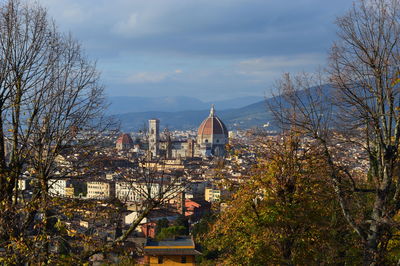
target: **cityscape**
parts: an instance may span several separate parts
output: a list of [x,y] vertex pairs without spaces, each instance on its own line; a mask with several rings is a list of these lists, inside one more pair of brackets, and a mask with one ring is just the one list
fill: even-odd
[[317,0],[281,1],[248,0],[215,1],[175,0],[134,1],[80,0],[2,0],[0,4],[0,265],[329,265],[400,265],[400,0],[363,0],[330,2]]

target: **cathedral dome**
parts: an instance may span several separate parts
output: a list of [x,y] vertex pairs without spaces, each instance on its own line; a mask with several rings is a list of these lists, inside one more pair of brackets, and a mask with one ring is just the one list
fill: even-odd
[[117,140],[117,144],[132,145],[133,147],[133,141],[129,134],[124,133],[119,136]]
[[132,139],[129,134],[124,133],[119,136],[116,143],[116,148],[119,150],[128,149],[132,148],[134,144]]
[[228,131],[224,123],[215,115],[215,111],[214,106],[212,106],[210,112],[209,116],[203,121],[198,129],[198,143],[201,144],[222,145],[226,145],[228,136]]
[[216,116],[215,117],[215,112],[214,107],[212,107],[210,113],[210,114],[201,124],[198,130],[198,135],[207,135],[222,134],[228,136],[228,131],[224,123]]

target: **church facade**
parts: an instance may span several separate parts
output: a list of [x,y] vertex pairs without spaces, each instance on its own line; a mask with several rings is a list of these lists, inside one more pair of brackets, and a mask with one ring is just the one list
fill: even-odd
[[197,132],[197,138],[177,141],[171,139],[171,137],[168,133],[164,134],[164,139],[160,138],[160,121],[157,119],[153,119],[149,120],[148,142],[149,144],[149,155],[153,158],[187,158],[198,157],[219,156],[223,156],[225,153],[225,146],[228,142],[228,129],[215,113],[215,108],[212,106],[209,114],[200,125]]

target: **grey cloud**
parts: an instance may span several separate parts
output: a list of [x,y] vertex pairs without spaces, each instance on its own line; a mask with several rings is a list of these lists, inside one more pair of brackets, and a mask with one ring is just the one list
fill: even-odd
[[[162,95],[190,95],[206,99],[207,95],[219,98],[248,95],[262,95],[282,71],[298,71],[311,69],[324,61],[326,53],[335,37],[335,27],[333,23],[335,16],[342,14],[352,5],[350,0],[329,1],[325,0],[143,0],[37,0],[49,9],[49,13],[63,31],[70,31],[81,42],[91,58],[98,60],[109,94],[149,96]],[[183,73],[174,73],[179,69]]]
[[68,24],[75,34],[88,43],[91,49],[96,49],[100,53],[109,53],[114,54],[110,47],[121,50],[134,50],[138,52],[151,52],[158,50],[174,53],[213,55],[235,54],[244,55],[261,55],[267,53],[278,53],[282,54],[293,53],[303,49],[322,51],[333,37],[332,24],[335,10],[339,15],[349,4],[349,0],[342,0],[333,2],[316,0],[312,1],[303,0],[269,1],[218,1],[170,0],[134,1],[96,1],[95,6],[92,1],[71,1],[64,0],[52,1],[48,0],[44,2],[49,5],[50,11],[61,13],[60,19],[61,23]]

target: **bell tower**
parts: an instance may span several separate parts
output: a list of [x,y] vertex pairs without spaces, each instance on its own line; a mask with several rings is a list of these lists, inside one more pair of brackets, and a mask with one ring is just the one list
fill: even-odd
[[151,154],[153,158],[158,156],[159,154],[159,120],[157,119],[150,119],[149,122],[149,151]]

